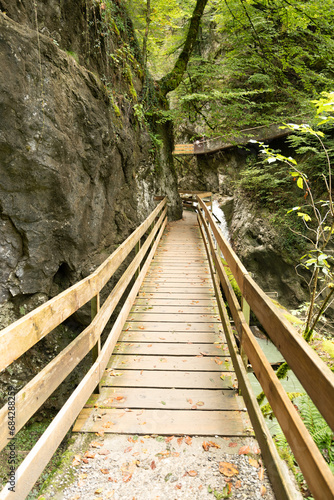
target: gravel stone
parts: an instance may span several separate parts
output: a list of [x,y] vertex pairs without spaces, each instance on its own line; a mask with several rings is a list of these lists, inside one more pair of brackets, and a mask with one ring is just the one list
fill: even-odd
[[[179,445],[176,437],[167,443],[159,437],[146,436],[106,435],[102,438],[92,435],[90,441],[79,436],[71,448],[73,455],[80,456],[80,465],[67,467],[73,471],[64,470],[60,467],[61,472],[55,476],[47,491],[43,491],[43,496],[46,500],[50,498],[70,500],[179,500],[215,500],[215,493],[223,493],[223,489],[231,485],[231,499],[250,500],[275,500],[275,498],[264,467],[264,477],[261,481],[258,474],[262,461],[261,456],[251,452],[247,455],[239,455],[238,451],[242,446],[249,445],[251,451],[258,443],[252,438],[228,438],[194,437],[188,446],[183,440]],[[219,471],[219,462],[226,462],[236,467],[239,473],[228,477]],[[221,448],[215,448],[215,455],[209,455],[210,451],[204,451],[202,445],[203,441],[213,441]],[[82,460],[87,450],[96,455],[86,465]],[[249,462],[249,458],[256,459],[257,468]],[[72,482],[66,477],[67,473],[72,478]],[[107,449],[110,454],[104,454]],[[230,446],[233,441],[236,445]],[[98,453],[103,450],[103,454]]]

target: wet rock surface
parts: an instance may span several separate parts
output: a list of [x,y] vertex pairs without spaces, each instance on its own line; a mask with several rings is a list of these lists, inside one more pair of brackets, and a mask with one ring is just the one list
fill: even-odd
[[[43,495],[44,499],[89,500],[95,498],[101,500],[110,498],[118,500],[208,499],[225,498],[229,492],[232,499],[275,499],[274,495],[262,462],[257,443],[253,438],[186,437],[106,435],[102,437],[78,437],[71,449],[70,462],[53,479]],[[205,451],[205,443],[214,443]]]

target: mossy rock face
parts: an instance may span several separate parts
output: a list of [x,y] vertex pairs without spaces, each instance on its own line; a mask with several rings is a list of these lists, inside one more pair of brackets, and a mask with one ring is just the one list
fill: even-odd
[[322,348],[325,352],[329,354],[332,359],[334,359],[334,342],[333,342],[329,340],[324,340],[322,343]]

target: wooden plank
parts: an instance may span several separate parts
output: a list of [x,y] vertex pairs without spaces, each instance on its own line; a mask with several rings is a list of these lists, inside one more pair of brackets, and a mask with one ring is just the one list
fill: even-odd
[[215,297],[209,297],[201,299],[186,298],[182,298],[179,296],[177,303],[173,297],[160,298],[144,297],[138,296],[134,304],[140,306],[138,305],[160,306],[164,307],[165,306],[178,307],[179,304],[182,307],[191,306],[200,308],[202,307],[211,306],[216,307],[216,302]]
[[182,322],[178,323],[175,322],[171,323],[154,323],[152,322],[144,324],[139,322],[133,322],[129,323],[126,323],[124,329],[128,331],[141,330],[155,331],[160,332],[190,332],[194,331],[205,332],[215,332],[215,324],[213,323],[208,324],[204,323],[197,324],[183,323]]
[[201,289],[201,292],[191,293],[183,293],[185,292],[179,293],[180,292],[174,293],[170,291],[146,291],[140,290],[137,298],[148,299],[156,300],[154,299],[165,300],[176,300],[180,302],[183,300],[185,301],[188,300],[198,301],[205,300],[214,300],[215,298],[214,294],[204,293],[203,289]]
[[[177,410],[181,409],[188,410],[195,405],[197,410],[223,410],[236,411],[244,409],[243,399],[230,390],[207,390],[185,389],[137,388],[114,388],[104,387],[100,395],[92,395],[87,402],[85,408],[91,408],[96,405],[101,408],[162,409],[160,408]],[[197,406],[197,401],[203,403]],[[163,401],[165,405],[160,402]]]
[[190,283],[200,287],[203,284],[210,285],[212,286],[211,276],[207,275],[202,276],[192,275],[180,275],[175,271],[172,275],[166,276],[161,275],[151,276],[146,275],[145,281],[144,282],[148,284],[156,284],[158,285],[162,283],[170,283],[178,287],[177,283],[186,284]]
[[96,270],[91,275],[74,285],[4,329],[0,333],[0,372],[66,319],[98,293],[130,252],[139,239],[143,236],[156,217],[163,209],[166,204],[166,200],[163,200],[150,215]]
[[169,287],[167,288],[173,287],[177,291],[176,289],[187,287],[188,291],[190,286],[205,288],[213,288],[212,280],[204,279],[201,280],[197,279],[186,279],[182,278],[178,279],[179,278],[165,279],[151,279],[145,278],[143,285],[145,287],[155,287],[160,288]]
[[175,277],[186,279],[184,278],[194,279],[198,278],[199,279],[205,279],[209,276],[209,271],[200,269],[186,270],[175,270],[171,269],[163,270],[163,268],[156,268],[156,269],[149,271],[146,276],[149,279],[154,279],[156,278],[167,279]]
[[[123,354],[140,354],[164,356],[172,355],[177,356],[217,356],[226,354],[226,345],[222,344],[198,344],[166,343],[168,342],[160,343],[154,343],[150,344],[144,343],[136,343],[118,342],[115,347],[114,353]],[[222,351],[225,347],[225,353]]]
[[[183,294],[181,293],[189,294],[189,287],[177,287],[176,291],[174,286],[154,286],[144,285],[141,289],[142,292],[151,293],[158,293],[156,292],[165,293],[176,293]],[[207,290],[207,292],[204,292],[210,295],[214,295],[212,287],[204,287],[206,286],[198,287],[192,286],[191,289],[193,293],[193,297],[196,294],[203,292]]]
[[[104,409],[102,413],[101,410],[85,408],[82,411],[73,429],[73,432],[98,432],[102,430],[107,433],[137,434],[141,435],[161,433],[161,429],[164,429],[163,435],[203,435],[203,429],[205,429],[205,436],[213,436],[218,435],[231,436],[247,436],[252,435],[243,412],[233,411],[200,411],[182,410],[178,411],[170,410],[147,410],[128,412],[121,410]],[[93,419],[93,415],[101,415],[101,418]]]
[[119,339],[120,341],[129,342],[146,342],[151,343],[155,342],[184,343],[215,343],[213,342],[225,343],[225,338],[223,334],[213,333],[189,332],[162,332],[136,331],[132,332],[127,331],[123,331]]
[[[101,380],[101,385],[105,386],[120,387],[135,387],[178,388],[191,389],[189,388],[200,389],[233,389],[234,379],[234,375],[229,372],[198,372],[187,371],[181,372],[158,371],[152,376],[152,371],[138,370],[119,370],[115,373],[113,370],[107,371]],[[117,376],[113,375],[116,373],[120,374]],[[221,379],[221,374],[225,378]]]
[[216,315],[211,313],[195,314],[188,314],[184,312],[178,313],[157,313],[149,310],[145,312],[134,312],[129,315],[128,322],[156,322],[169,322],[198,323],[215,323],[219,322],[219,317]]
[[141,313],[147,312],[156,313],[165,313],[169,314],[173,313],[196,314],[200,315],[207,314],[217,314],[217,312],[213,306],[214,305],[204,306],[187,305],[181,306],[179,304],[171,305],[152,305],[148,302],[143,305],[137,305],[135,304],[131,310],[130,315],[132,318],[131,314],[136,312]]
[[[143,355],[137,354],[133,355],[121,354],[113,354],[107,366],[116,370],[121,369],[127,370],[138,369],[148,370],[181,371],[187,370],[192,371],[223,371],[233,371],[233,366],[228,356],[222,356],[221,350],[210,357],[205,356],[200,357],[179,355],[175,356],[168,354],[169,355],[159,354],[158,356],[154,355]],[[225,355],[228,354],[225,350]]]

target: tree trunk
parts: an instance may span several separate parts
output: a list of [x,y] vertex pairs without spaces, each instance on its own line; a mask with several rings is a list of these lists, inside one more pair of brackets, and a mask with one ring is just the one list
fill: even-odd
[[196,5],[191,18],[189,28],[184,46],[175,64],[173,69],[158,82],[161,97],[165,98],[167,94],[177,88],[181,82],[192,52],[194,45],[196,41],[201,19],[208,0],[197,0]]

